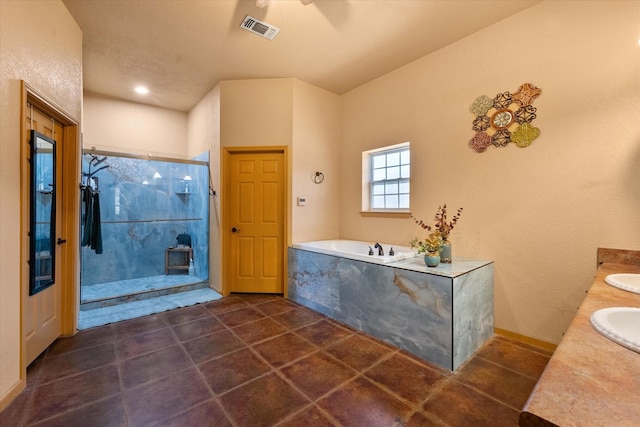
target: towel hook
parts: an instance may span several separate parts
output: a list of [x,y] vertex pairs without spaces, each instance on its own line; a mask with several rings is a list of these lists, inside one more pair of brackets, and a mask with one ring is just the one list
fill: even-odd
[[313,180],[315,184],[319,184],[323,182],[324,180],[324,175],[322,172],[316,171]]

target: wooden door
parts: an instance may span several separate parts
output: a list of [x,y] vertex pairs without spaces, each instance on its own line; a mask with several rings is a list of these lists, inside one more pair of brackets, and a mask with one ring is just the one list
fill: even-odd
[[[28,365],[56,339],[62,334],[62,312],[61,303],[62,287],[61,282],[62,260],[60,247],[56,242],[52,242],[55,251],[54,284],[43,290],[33,295],[29,295],[29,289],[27,285],[23,291],[23,330],[26,346],[26,364]],[[64,139],[63,135],[64,129],[62,125],[47,114],[28,104],[25,109],[26,115],[26,140],[22,142],[28,146],[30,142],[30,130],[34,130],[56,141],[56,157],[60,160],[61,144]],[[56,180],[55,202],[56,226],[54,236],[61,236],[62,212],[62,197],[63,190],[61,169],[59,160],[55,169]],[[29,172],[23,185],[30,189]]]
[[284,288],[283,284],[284,246],[284,192],[285,164],[283,152],[243,152],[230,154],[228,177],[228,221],[229,229],[224,232],[229,233],[227,267],[230,292],[271,293],[282,293]]

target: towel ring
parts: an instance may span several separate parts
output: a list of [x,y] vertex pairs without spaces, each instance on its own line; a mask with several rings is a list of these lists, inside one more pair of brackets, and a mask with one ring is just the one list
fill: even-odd
[[319,184],[323,182],[324,180],[324,174],[318,171],[316,171],[313,180],[315,184]]

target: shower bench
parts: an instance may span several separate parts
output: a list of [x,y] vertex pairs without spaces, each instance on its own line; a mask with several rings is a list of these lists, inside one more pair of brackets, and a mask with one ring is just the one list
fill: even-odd
[[175,270],[184,271],[183,275],[184,274],[188,274],[189,271],[190,261],[193,257],[193,249],[189,247],[177,248],[179,247],[170,247],[165,250],[165,274],[168,275],[171,270]]

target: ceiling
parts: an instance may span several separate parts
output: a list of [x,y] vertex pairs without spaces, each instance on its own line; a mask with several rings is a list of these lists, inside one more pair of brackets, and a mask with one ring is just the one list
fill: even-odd
[[[85,91],[106,96],[187,112],[222,80],[293,77],[337,94],[341,94],[482,29],[539,2],[539,0],[315,0],[306,6],[300,0],[271,0],[267,7],[258,7],[255,0],[62,0],[83,32],[83,67]],[[272,41],[243,29],[239,26],[247,14],[281,29]],[[144,84],[151,92],[144,97],[136,94],[132,88]]]

